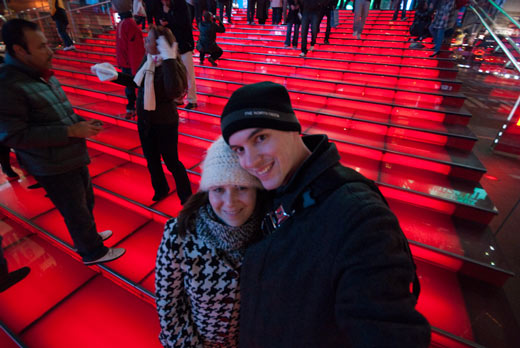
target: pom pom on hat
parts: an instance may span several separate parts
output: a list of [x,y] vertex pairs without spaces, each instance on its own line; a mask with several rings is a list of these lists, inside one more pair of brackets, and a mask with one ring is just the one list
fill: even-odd
[[240,166],[238,155],[231,150],[222,137],[219,137],[209,148],[202,164],[202,174],[199,187],[199,191],[207,191],[212,187],[226,185],[233,185],[250,187],[263,188],[260,182],[257,178],[250,174]]
[[221,116],[221,129],[225,141],[229,144],[229,137],[238,131],[249,128],[261,128],[274,129],[284,131],[294,131],[301,132],[301,126],[293,110],[287,89],[283,85],[267,81],[246,85],[233,92],[224,109]]

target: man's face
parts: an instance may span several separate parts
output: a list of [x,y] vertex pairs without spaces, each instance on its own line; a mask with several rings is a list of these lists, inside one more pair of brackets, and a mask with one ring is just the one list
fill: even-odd
[[47,40],[42,32],[38,30],[24,30],[24,33],[27,44],[27,51],[20,46],[15,49],[16,57],[25,64],[38,71],[44,71],[50,69],[52,66],[52,61],[53,53],[48,44]]
[[299,134],[296,132],[291,132],[269,129],[249,128],[234,133],[229,139],[229,143],[232,150],[236,152],[239,157],[240,165],[251,174],[257,177],[267,190],[272,190],[277,188],[286,183],[299,165],[294,155],[297,151],[299,144],[298,140]]

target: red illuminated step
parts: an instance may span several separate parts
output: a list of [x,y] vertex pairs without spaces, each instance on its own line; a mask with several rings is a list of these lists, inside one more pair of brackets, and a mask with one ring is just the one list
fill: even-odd
[[401,226],[410,244],[412,252],[415,258],[439,265],[454,272],[458,272],[497,286],[502,286],[506,280],[514,275],[508,263],[500,249],[489,227],[466,219],[455,218],[445,213],[441,205],[432,204],[428,201],[407,203],[389,196],[394,196],[384,187],[379,187],[388,195],[387,200],[392,210],[398,218]]
[[[55,246],[30,227],[26,229],[15,223],[10,219],[2,218],[0,222],[1,232],[4,238],[4,251],[10,268],[14,269],[28,266],[32,269],[27,277],[0,295],[0,319],[25,345],[33,347],[85,347],[90,346],[161,347],[157,338],[159,331],[156,311],[150,299],[146,301],[99,274],[99,267],[87,267],[73,258],[61,248]],[[140,267],[138,258],[132,266]],[[68,328],[65,330],[56,330],[56,328]],[[71,320],[71,318],[81,318],[81,320]],[[127,250],[125,257],[130,257]]]
[[[367,84],[371,86],[395,87],[416,92],[433,93],[453,94],[459,90],[461,82],[456,80],[408,76],[402,76],[387,73],[377,73],[369,71],[357,71],[346,69],[339,69],[328,67],[301,66],[301,61],[273,55],[267,63],[264,59],[266,55],[258,53],[249,53],[245,55],[241,53],[226,52],[226,58],[219,60],[219,68],[214,70],[216,75],[221,68],[233,70],[240,66],[242,70],[281,74],[291,74],[289,76],[318,79],[326,79],[336,81],[343,81],[347,83]],[[109,62],[116,65],[115,54],[109,54],[77,50],[75,51],[57,51],[54,61],[66,64],[76,65],[80,64],[72,62],[73,58],[89,61],[91,65],[100,62]],[[459,105],[460,101],[456,101],[454,105]],[[205,67],[211,70],[213,67]],[[199,60],[195,59],[196,65]]]
[[[457,123],[466,123],[467,114],[465,110],[460,111],[452,108],[438,106],[427,108],[422,108],[422,111],[416,109],[418,103],[407,100],[413,93],[402,93],[396,94],[390,90],[386,90],[388,97],[377,96],[381,94],[380,90],[373,88],[373,96],[368,97],[358,96],[349,97],[348,95],[315,93],[305,91],[291,91],[295,106],[302,107],[307,111],[311,111],[317,108],[321,109],[325,106],[327,111],[349,118],[355,113],[365,112],[371,110],[371,112],[384,118],[390,113],[406,118],[429,119],[439,122],[453,120]],[[95,91],[84,90],[85,88],[94,89],[102,89],[103,93],[122,91],[122,87],[111,84],[104,84],[96,82],[97,78],[90,74],[89,68],[76,67],[72,70],[65,70],[56,64],[56,72],[60,75],[71,77],[71,82],[61,79],[66,85],[66,89],[75,86],[75,92],[94,96]],[[226,88],[224,93],[229,96],[232,90],[237,88],[242,84],[234,82],[219,82],[198,78],[198,91],[204,91],[220,93],[216,88]],[[252,75],[246,74],[249,78],[244,81],[245,76],[242,80],[246,83],[250,83],[265,80],[265,76],[260,74]],[[463,137],[471,142],[466,145],[459,145],[468,149],[472,147],[473,138],[467,134]],[[290,84],[282,80],[271,79],[289,86],[289,90],[293,86],[301,88],[298,83]],[[353,94],[357,92],[351,88],[345,88],[339,92]],[[370,89],[359,87],[358,93],[370,93]],[[391,102],[398,94],[400,99],[397,105]],[[105,97],[115,101],[116,95],[111,96],[106,93]],[[82,77],[88,80],[77,82],[73,79]],[[120,102],[124,102],[124,95],[120,93]],[[202,87],[209,84],[212,86],[209,90]],[[306,104],[297,103],[301,99],[305,100]],[[456,121],[459,117],[463,121]],[[313,89],[311,84],[308,89]],[[208,70],[211,72],[219,70]]]
[[[16,328],[14,320],[23,319],[28,325],[39,319],[37,324],[23,331],[22,340],[31,342],[36,334],[41,338],[45,325],[58,325],[61,317],[70,318],[69,312],[86,313],[85,303],[90,303],[87,291],[104,295],[95,302],[104,299],[103,311],[105,316],[123,315],[142,320],[143,316],[153,316],[153,312],[145,315],[146,311],[142,312],[140,308],[147,308],[136,304],[135,297],[123,290],[118,290],[114,284],[98,276],[88,275],[89,269],[67,257],[38,237],[24,237],[23,242],[17,242],[17,248],[27,251],[34,247],[48,255],[52,255],[54,260],[61,266],[66,268],[52,275],[47,271],[40,275],[33,273],[23,282],[17,285],[18,291],[12,293],[17,295],[24,294],[29,298],[38,300],[28,292],[34,291],[35,287],[30,284],[31,277],[38,276],[38,282],[53,276],[58,278],[44,283],[54,286],[58,282],[62,283],[58,292],[54,291],[54,297],[63,296],[71,287],[66,285],[76,280],[77,285],[73,297],[67,297],[66,301],[56,301],[52,311],[42,315],[37,312],[28,316],[23,316],[28,313],[18,310],[16,317],[10,315],[8,324]],[[417,307],[428,319],[433,327],[433,343],[447,343],[451,345],[470,346],[473,338],[472,325],[473,318],[468,315],[464,301],[464,293],[453,273],[422,262],[416,259],[422,290]],[[130,270],[135,271],[135,265],[139,263],[138,255],[130,254],[130,250],[122,258],[106,265],[116,275],[125,270],[123,263],[128,264]],[[148,245],[156,246],[158,242],[149,237],[160,231],[162,226],[158,226],[152,230],[141,231],[140,235],[146,232],[148,239],[140,240],[134,234],[137,250],[142,250],[141,255],[155,256],[155,252],[151,252]],[[11,266],[16,267],[28,265],[37,270],[47,269],[42,267],[35,267],[35,262],[43,258],[16,258],[17,264],[8,252],[7,256]],[[46,339],[51,346],[61,346],[62,335],[47,335]],[[140,325],[138,333],[132,331],[132,335],[145,334],[144,330],[155,331],[154,327]],[[125,310],[118,306],[120,302],[132,308],[133,314],[127,314]],[[97,330],[95,339],[102,340],[106,330]],[[122,326],[131,325],[127,320],[118,320]],[[132,244],[125,238],[125,247],[131,249]],[[11,297],[9,304],[21,303]],[[17,253],[17,249],[8,248],[10,253]],[[72,326],[73,330],[77,336],[79,328]],[[41,253],[31,251],[30,255],[41,255]],[[448,310],[451,314],[448,318],[444,317]],[[96,290],[98,285],[103,287],[102,291]],[[111,297],[112,292],[117,293],[117,297]],[[92,308],[98,313],[102,309]],[[38,309],[43,304],[38,301]],[[0,303],[4,300],[0,294]],[[27,308],[36,308],[33,304]],[[43,291],[40,284],[38,291]],[[135,260],[129,261],[129,256]],[[132,346],[130,342],[125,346]],[[150,277],[145,276],[145,281]],[[153,279],[148,283],[153,284]]]
[[[391,148],[390,144],[384,144],[385,135],[371,134],[352,128],[348,135],[337,141],[340,152],[343,158],[348,159],[348,165],[356,168],[368,177],[381,184],[397,190],[407,192],[401,195],[406,200],[422,200],[431,198],[442,201],[447,213],[467,218],[476,208],[482,222],[487,223],[496,213],[496,209],[479,184],[459,182],[456,186],[452,186],[452,181],[446,179],[446,175],[450,173],[451,169],[448,165],[441,166],[431,164],[429,169],[438,171],[436,181],[431,182],[420,180],[428,173],[421,170],[414,175],[414,168],[409,166],[414,162],[390,151],[378,151],[373,148]],[[139,154],[138,137],[136,132],[128,129],[115,126],[107,126],[105,131],[89,142],[89,146],[125,159],[129,157],[132,162],[144,164],[144,159]],[[181,159],[188,168],[192,168],[200,162],[204,151],[210,143],[203,140],[201,144],[197,138],[185,138],[190,143],[199,142],[197,151],[183,149],[181,135],[180,140],[180,147]],[[363,154],[362,162],[368,158],[372,158],[376,168],[385,168],[385,172],[379,173],[380,169],[372,172],[373,165],[366,167],[353,159],[359,154]],[[458,196],[470,196],[477,191],[483,192],[484,196],[471,202],[461,202],[457,201]],[[180,126],[180,131],[190,132],[195,126],[185,121],[189,127]],[[346,144],[347,142],[368,145],[368,149],[353,145]],[[426,161],[416,160],[418,168],[424,165]],[[406,165],[406,170],[399,172],[398,170],[399,165]],[[390,161],[385,166],[378,164],[379,160]],[[193,153],[195,157],[191,161],[188,153]],[[394,170],[389,170],[390,164],[394,164]],[[451,196],[443,193],[448,191],[452,192]],[[416,149],[418,144],[410,148]],[[307,129],[304,133],[310,133]],[[436,194],[435,189],[440,190]],[[217,127],[213,128],[218,131]]]
[[[431,145],[429,150],[426,146],[422,152],[417,153],[418,143],[409,142],[410,145],[401,141],[393,145],[391,151],[396,151],[397,154],[404,154],[422,159],[428,162],[432,159],[437,162],[450,166],[455,165],[455,170],[449,170],[450,175],[461,176],[467,176],[477,181],[484,172],[479,161],[470,153],[457,153],[451,150],[447,153],[448,150]],[[213,96],[200,93],[198,112],[205,112],[209,114],[218,115],[224,106],[226,99],[219,96]],[[119,88],[118,94],[93,92],[93,96],[104,96],[109,98],[108,101],[118,101],[121,105],[120,113],[123,113],[125,100],[123,96],[122,87],[114,84],[105,84],[110,88]],[[94,111],[94,113],[103,112],[104,107],[108,110],[113,110],[114,105],[105,104],[101,104],[96,108],[91,106],[99,104],[99,99],[92,101],[87,98],[85,101],[77,101],[86,105],[85,112]],[[310,123],[316,122],[314,114],[309,114],[308,111],[303,111],[296,108],[297,114],[306,129]],[[344,140],[340,137],[335,136],[334,129],[338,127],[333,125],[332,134],[329,129],[324,128],[323,119],[321,117],[318,128],[309,128],[308,132],[313,129],[317,133],[328,133],[331,138],[339,140]],[[207,135],[208,130],[203,130],[204,134],[199,134],[196,136],[201,136],[207,139],[214,139],[219,133],[218,122],[212,121],[209,123],[214,133],[213,137]],[[90,93],[90,89],[86,89],[80,86],[81,81],[74,81],[75,91]],[[394,133],[400,137],[413,135],[405,133]],[[348,142],[360,146],[367,146],[366,144]],[[95,85],[95,82],[87,81],[83,83]],[[191,127],[190,132],[196,131],[197,127]],[[417,140],[425,140],[425,136],[417,138]],[[380,144],[378,148],[384,149],[385,145]],[[364,127],[370,129],[369,124]],[[333,119],[331,123],[336,123]],[[457,161],[461,164],[456,165]],[[112,114],[118,114],[116,111]],[[94,114],[90,117],[96,117]],[[344,120],[350,123],[350,120]],[[70,88],[65,85],[66,89]],[[77,104],[73,100],[73,104]],[[349,125],[349,129],[353,126]]]

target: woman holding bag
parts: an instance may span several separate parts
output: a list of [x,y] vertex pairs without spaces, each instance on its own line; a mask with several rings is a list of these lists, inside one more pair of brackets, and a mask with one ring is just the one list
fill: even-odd
[[145,42],[146,58],[133,80],[131,75],[117,72],[113,66],[108,63],[97,64],[92,67],[92,71],[103,81],[111,81],[126,86],[138,86],[137,111],[139,136],[154,190],[153,202],[166,198],[170,189],[166,180],[161,161],[162,157],[168,169],[174,177],[176,188],[181,204],[185,203],[191,195],[191,186],[184,166],[178,158],[178,129],[179,117],[174,99],[184,96],[187,88],[186,71],[177,53],[177,43],[172,33],[168,28],[151,25]]

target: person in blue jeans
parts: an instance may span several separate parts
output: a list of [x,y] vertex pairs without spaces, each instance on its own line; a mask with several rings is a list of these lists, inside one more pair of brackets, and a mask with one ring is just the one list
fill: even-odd
[[[301,22],[299,14],[300,14],[300,8],[298,0],[288,0],[288,4],[289,9],[286,20],[287,24],[287,28],[286,39],[284,45],[285,47],[289,47],[291,44],[291,35],[292,37],[292,47],[296,48],[298,44],[298,40]],[[294,35],[293,32],[293,26],[294,28]]]
[[311,37],[310,50],[312,51],[315,45],[321,19],[322,11],[322,5],[319,1],[313,0],[301,0],[302,16],[302,23],[301,27],[302,33],[302,40],[300,57],[304,57],[308,54],[307,45],[307,40],[309,25],[311,26]]
[[438,55],[440,51],[444,37],[445,32],[448,26],[449,17],[452,10],[454,6],[454,0],[439,0],[429,5],[435,9],[436,9],[433,21],[429,29],[432,35],[434,43],[434,53],[429,57],[434,57]]

